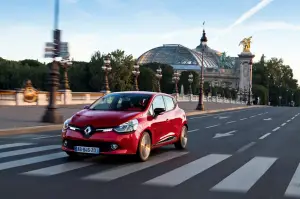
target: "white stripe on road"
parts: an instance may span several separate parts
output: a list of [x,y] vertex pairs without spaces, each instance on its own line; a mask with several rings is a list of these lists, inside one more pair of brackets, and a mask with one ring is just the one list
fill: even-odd
[[250,142],[250,143],[245,145],[239,149],[238,148],[237,153],[240,153],[246,150],[251,147],[255,144],[257,143],[255,142]]
[[260,137],[259,139],[263,139],[270,135],[272,133],[266,133],[266,134]]
[[274,132],[280,129],[280,127],[278,127],[272,130]]
[[211,154],[206,156],[180,167],[162,175],[148,181],[142,184],[153,185],[172,186],[176,186],[198,174],[206,170],[224,160],[230,157],[232,155],[218,154]]
[[300,191],[299,187],[300,181],[300,164],[299,164],[289,184],[286,190],[285,195],[285,196],[290,197],[300,197]]
[[61,152],[57,153],[53,153],[53,154],[39,156],[30,158],[22,159],[17,160],[8,162],[0,163],[0,170],[3,170],[18,167],[33,164],[42,162],[57,159],[62,158],[67,156],[65,152]]
[[206,127],[204,128],[211,128],[219,126],[221,124],[217,124],[215,125],[214,125]]
[[281,126],[285,126],[286,124],[287,123],[283,123],[282,125],[281,123]]
[[287,120],[287,124],[288,123],[292,120]]
[[0,153],[0,158],[11,157],[11,156],[22,155],[32,153],[44,151],[55,149],[60,149],[61,145],[50,145],[46,146],[36,147],[33,148],[23,149],[11,151],[5,152]]
[[198,131],[200,129],[195,129],[194,130],[190,130],[187,132],[191,133],[190,132]]
[[295,117],[292,117],[291,120],[295,119]]
[[247,163],[230,175],[215,186],[210,190],[217,191],[222,191],[241,192],[247,192],[262,176],[273,164],[276,160],[278,158],[260,157],[255,157]]
[[235,123],[237,121],[230,121],[225,124]]
[[23,146],[34,145],[31,143],[14,143],[12,144],[8,144],[0,145],[0,149],[12,148],[15,147]]
[[250,118],[253,118],[257,116],[258,115],[252,115],[254,116],[250,116]]
[[259,113],[261,114],[258,114],[258,116],[263,115],[263,113]]
[[80,162],[69,162],[63,164],[52,166],[44,168],[31,171],[23,173],[21,174],[23,175],[40,176],[49,176],[58,174],[74,170],[81,168],[87,167],[93,165],[94,165],[94,163]]
[[247,118],[244,118],[240,119],[241,121],[244,120],[249,119]]
[[131,164],[127,166],[121,166],[114,169],[90,175],[86,177],[82,178],[83,179],[89,180],[110,181],[130,174],[153,166],[172,159],[182,156],[187,154],[189,152],[180,152],[182,153],[174,152],[170,152],[168,153],[164,153],[155,157],[154,157],[146,162],[141,163],[137,163]]
[[55,135],[51,136],[44,136],[32,138],[33,139],[45,139],[55,137],[61,137],[61,135]]

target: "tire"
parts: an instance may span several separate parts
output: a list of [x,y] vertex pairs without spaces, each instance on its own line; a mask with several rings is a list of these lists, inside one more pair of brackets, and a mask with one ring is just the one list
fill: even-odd
[[137,154],[136,154],[138,161],[143,162],[147,161],[149,159],[151,152],[151,147],[152,143],[150,134],[147,132],[143,132],[140,138],[137,150]]
[[174,144],[176,149],[182,150],[186,148],[187,146],[187,142],[188,140],[187,135],[188,131],[187,133],[187,127],[184,125],[182,128],[180,135],[179,140]]

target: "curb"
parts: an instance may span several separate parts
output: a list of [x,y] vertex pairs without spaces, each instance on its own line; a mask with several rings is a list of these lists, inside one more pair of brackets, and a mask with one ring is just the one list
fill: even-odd
[[[0,136],[7,135],[16,135],[20,134],[37,133],[51,131],[61,130],[63,124],[57,124],[53,125],[36,126],[30,127],[22,127],[6,129],[0,129]],[[216,113],[221,112],[235,110],[246,109],[260,107],[262,106],[246,106],[244,107],[238,107],[223,109],[212,110],[204,111],[195,111],[189,112],[186,114],[187,116],[200,115],[210,113]]]

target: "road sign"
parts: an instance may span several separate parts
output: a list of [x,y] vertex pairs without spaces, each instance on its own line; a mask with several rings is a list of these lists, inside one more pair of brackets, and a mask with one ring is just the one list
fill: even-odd
[[[45,53],[45,58],[52,58],[54,53],[53,50],[54,52],[54,43],[52,42],[46,42]],[[68,57],[69,55],[68,42],[61,42],[60,44],[60,48],[59,57]]]

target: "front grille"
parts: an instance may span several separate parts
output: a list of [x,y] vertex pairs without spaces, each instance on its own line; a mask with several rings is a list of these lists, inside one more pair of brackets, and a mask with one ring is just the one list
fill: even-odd
[[100,148],[100,152],[107,152],[111,151],[111,147],[110,149],[111,144],[114,144],[110,142],[99,142],[91,141],[75,140],[67,140],[67,144],[68,143],[66,147],[72,149],[74,149],[74,146],[78,146],[91,147],[96,147]]

